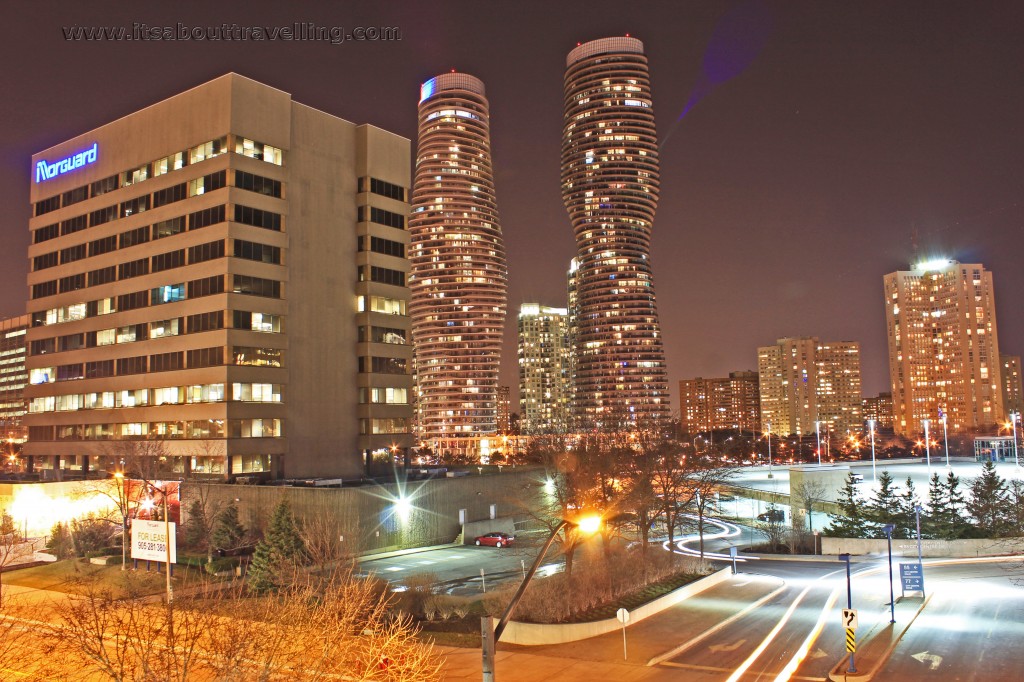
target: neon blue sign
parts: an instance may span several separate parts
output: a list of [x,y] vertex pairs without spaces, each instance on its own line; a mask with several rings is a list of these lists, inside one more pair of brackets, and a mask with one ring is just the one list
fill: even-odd
[[38,161],[36,165],[35,182],[40,183],[89,164],[93,163],[97,160],[98,152],[98,144],[94,143],[92,147],[86,150],[52,163],[42,160]]

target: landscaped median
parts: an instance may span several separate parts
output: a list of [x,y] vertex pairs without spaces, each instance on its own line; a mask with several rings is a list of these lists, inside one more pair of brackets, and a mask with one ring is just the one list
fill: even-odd
[[[615,617],[596,621],[579,623],[542,624],[509,621],[502,635],[501,642],[527,646],[558,644],[586,639],[618,630],[623,626]],[[724,581],[731,577],[731,569],[726,568],[701,579],[683,586],[665,595],[636,608],[630,612],[630,625],[650,617]]]

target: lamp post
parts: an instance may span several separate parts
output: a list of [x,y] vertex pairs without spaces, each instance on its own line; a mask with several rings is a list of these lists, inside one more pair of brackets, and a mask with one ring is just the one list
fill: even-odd
[[870,432],[872,459],[872,467],[873,481],[877,483],[876,466],[875,441],[875,420],[873,419],[868,420]]
[[946,460],[946,465],[947,469],[951,469],[949,457],[948,440],[947,423],[947,419],[944,414],[941,419],[943,427],[944,441],[945,456]]
[[929,430],[930,420],[927,419],[923,420],[925,439],[926,458],[929,480],[931,476],[930,449],[930,441]]
[[768,478],[772,479],[773,477],[772,454],[771,449],[771,424],[770,422],[766,424],[767,428],[768,457],[769,461],[769,469]]
[[895,624],[894,609],[894,596],[893,579],[892,556],[892,546],[891,541],[894,528],[894,524],[887,524],[882,527],[887,539],[888,551],[889,584],[890,588],[890,600],[891,624]]
[[817,454],[818,466],[821,466],[821,450],[820,427],[820,421],[815,421],[816,434],[817,444]]
[[119,471],[114,473],[115,483],[117,489],[119,510],[122,516],[122,565],[121,570],[125,571],[127,567],[126,562],[127,553],[126,549],[127,519],[128,521],[127,496],[124,474]]
[[506,626],[515,608],[521,600],[530,582],[534,576],[555,538],[560,531],[570,526],[585,534],[590,535],[599,530],[601,523],[601,518],[595,515],[580,518],[575,522],[563,518],[550,534],[514,595],[491,631],[491,617],[482,617],[482,635],[483,639],[482,654],[483,682],[494,682],[494,664],[495,646]]
[[1021,419],[1021,414],[1018,412],[1014,412],[1009,415],[1011,420],[1015,461],[1015,465],[1019,468],[1020,466],[1018,452],[1018,447],[1016,429],[1017,422]]
[[[852,594],[851,571],[851,555],[848,553],[843,553],[838,556],[838,560],[845,562],[846,566],[847,591],[848,595],[848,609],[852,611]],[[856,673],[857,671],[855,665],[855,656],[854,652],[850,652],[850,661],[848,669],[848,673]]]

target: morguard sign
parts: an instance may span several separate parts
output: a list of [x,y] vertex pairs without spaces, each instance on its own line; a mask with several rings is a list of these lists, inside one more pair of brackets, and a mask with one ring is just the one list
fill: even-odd
[[[131,534],[131,558],[138,560],[155,561],[164,563],[168,562],[167,549],[167,536],[165,522],[136,519],[132,521]],[[170,528],[170,563],[176,563],[175,523],[172,522],[168,524]]]

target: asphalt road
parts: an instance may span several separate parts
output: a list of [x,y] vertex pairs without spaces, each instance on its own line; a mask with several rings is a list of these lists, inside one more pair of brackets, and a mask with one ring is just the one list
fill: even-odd
[[[360,562],[359,571],[362,575],[373,573],[398,587],[405,586],[410,578],[430,575],[441,590],[450,594],[466,595],[484,592],[485,583],[488,590],[500,584],[522,581],[524,562],[528,569],[535,556],[536,548],[528,546],[506,548],[482,547],[469,545],[455,548],[442,548],[378,559],[366,559]],[[561,563],[556,559],[552,559],[549,570],[561,570]],[[485,572],[482,580],[480,573],[482,568]]]

